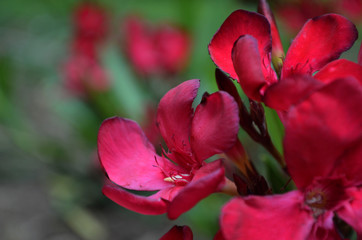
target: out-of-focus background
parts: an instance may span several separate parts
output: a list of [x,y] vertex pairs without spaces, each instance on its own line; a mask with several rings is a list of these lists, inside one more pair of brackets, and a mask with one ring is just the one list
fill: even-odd
[[[175,224],[191,226],[195,239],[211,239],[218,229],[218,216],[220,208],[229,198],[222,195],[215,194],[199,203],[196,207],[175,221],[169,221],[166,216],[145,216],[129,211],[107,199],[101,192],[104,176],[98,162],[96,149],[98,128],[104,119],[116,115],[133,119],[141,125],[151,141],[157,145],[160,140],[154,126],[155,109],[160,98],[170,89],[185,80],[196,78],[201,79],[201,94],[205,91],[212,92],[217,90],[214,78],[215,67],[208,54],[207,46],[213,35],[231,12],[240,8],[253,11],[257,8],[256,1],[219,0],[160,0],[156,1],[146,0],[107,0],[86,2],[71,0],[58,1],[54,0],[1,0],[0,5],[0,209],[0,240],[50,240],[158,239]],[[306,18],[334,10],[327,1],[280,1],[273,3],[285,50]],[[272,112],[267,116],[270,131],[276,146],[281,150],[282,128]],[[266,152],[241,133],[245,147],[257,159],[266,162],[271,158]],[[341,8],[360,27],[361,13],[361,1],[355,1],[359,7]],[[356,62],[360,39],[344,57]],[[302,2],[324,2],[317,5],[300,5]]]

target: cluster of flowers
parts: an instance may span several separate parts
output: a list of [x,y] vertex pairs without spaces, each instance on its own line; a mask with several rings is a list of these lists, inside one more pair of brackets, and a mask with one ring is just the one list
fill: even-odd
[[[103,188],[103,193],[117,204],[142,214],[166,214],[171,220],[177,218],[204,198],[215,192],[222,192],[236,196],[222,207],[220,218],[220,230],[213,239],[341,239],[343,234],[337,220],[342,220],[355,230],[358,237],[362,239],[362,107],[362,54],[360,50],[358,64],[338,57],[352,46],[358,34],[354,25],[344,17],[336,14],[328,14],[308,20],[293,41],[285,56],[273,16],[265,0],[260,0],[258,13],[241,10],[235,11],[226,19],[209,44],[209,52],[213,61],[217,65],[216,78],[220,91],[211,94],[205,93],[199,105],[193,110],[192,105],[199,87],[199,80],[189,80],[168,91],[160,101],[157,114],[157,125],[168,148],[159,156],[137,123],[132,120],[116,117],[105,120],[100,128],[98,138],[98,155],[108,178]],[[267,183],[250,162],[237,136],[240,127],[272,154],[295,183],[297,189],[283,194],[273,194]],[[283,158],[274,148],[269,136],[261,103],[276,110],[285,128]],[[224,163],[222,159],[206,162],[209,157],[222,153],[240,169],[232,181],[225,176]],[[175,226],[160,239],[193,239],[192,230],[186,226]],[[244,106],[232,80],[236,80],[250,100],[249,110]],[[150,196],[137,195],[127,190],[152,191]]]
[[99,6],[93,3],[85,2],[78,6],[74,13],[73,19],[74,31],[71,53],[65,65],[64,74],[65,72],[65,87],[72,93],[79,96],[83,96],[92,91],[105,91],[109,86],[109,81],[106,73],[100,63],[99,54],[99,49],[104,41],[107,33],[108,20],[105,11]]

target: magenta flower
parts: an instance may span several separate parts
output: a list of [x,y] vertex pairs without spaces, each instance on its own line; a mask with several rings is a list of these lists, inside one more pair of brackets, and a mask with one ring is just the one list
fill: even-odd
[[[273,58],[283,57],[283,52],[277,30],[270,11],[265,1],[261,1],[261,11],[266,17],[260,14],[242,10],[238,10],[232,13],[225,21],[212,39],[209,45],[209,51],[212,59],[219,68],[229,74],[232,78],[237,79],[247,96],[253,100],[264,101],[264,96],[268,88],[274,84],[288,81],[288,79],[297,75],[308,75],[310,76],[331,61],[336,59],[345,51],[349,49],[357,38],[357,31],[354,25],[344,17],[336,14],[329,14],[311,19],[305,24],[291,44],[283,62],[283,66],[276,66],[280,72],[280,80],[278,80],[277,74],[271,67],[272,48],[277,48],[279,55],[273,54]],[[298,88],[290,88],[288,94],[293,95],[294,91],[299,92]],[[276,108],[282,108],[279,106],[272,106]]]
[[285,120],[286,129],[284,143],[285,158],[288,170],[298,189],[284,194],[263,197],[255,196],[234,198],[224,206],[221,216],[221,230],[225,239],[282,239],[302,240],[307,239],[341,239],[336,230],[333,221],[334,214],[353,227],[360,239],[362,235],[362,166],[361,162],[362,150],[362,109],[359,105],[362,101],[362,85],[354,78],[340,78],[325,85],[304,98],[301,102],[291,107],[287,113]]
[[[196,96],[199,85],[199,80],[189,80],[170,90],[161,100],[158,108],[157,117],[158,126],[168,148],[169,152],[159,156],[154,149],[137,123],[127,119],[116,117],[105,120],[100,128],[98,138],[98,152],[101,163],[110,181],[103,187],[103,193],[109,198],[118,204],[131,210],[144,214],[162,214],[167,212],[170,219],[174,219],[184,212],[192,208],[197,202],[210,194],[221,190],[225,184],[224,170],[220,159],[206,164],[204,160],[214,155],[225,151],[232,147],[236,140],[238,129],[238,107],[232,97],[225,92],[220,91],[209,95],[204,95],[203,99],[194,112],[192,108],[192,104]],[[140,191],[158,191],[149,196],[142,196],[133,194],[125,189]]]

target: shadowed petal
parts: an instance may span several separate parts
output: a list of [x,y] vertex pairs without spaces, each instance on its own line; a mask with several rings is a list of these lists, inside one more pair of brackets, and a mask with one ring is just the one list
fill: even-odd
[[191,146],[196,157],[196,158],[200,163],[215,154],[224,152],[226,150],[232,147],[236,140],[239,127],[239,116],[238,107],[233,97],[231,97],[228,93],[221,91],[217,92],[205,97],[197,107],[192,121],[191,138]]
[[167,208],[167,202],[161,199],[159,192],[153,195],[147,197],[143,196],[136,195],[129,192],[109,181],[107,181],[103,187],[102,191],[104,195],[116,203],[128,209],[142,214],[153,215],[157,215],[165,213]]
[[339,59],[334,61],[333,61],[328,64],[315,74],[314,77],[315,78],[325,83],[327,83],[339,78],[351,77],[355,77],[360,83],[362,86],[362,66],[358,64],[348,60],[344,59]]
[[170,229],[164,236],[159,239],[161,240],[193,240],[193,234],[191,230],[188,226],[176,226],[176,225]]
[[352,46],[358,35],[356,28],[348,19],[336,14],[328,14],[310,19],[303,27],[297,36],[293,41],[286,55],[282,71],[282,77],[287,77],[293,74],[311,74],[320,69],[329,62],[338,58],[341,54]]
[[303,203],[303,196],[301,192],[297,191],[293,191],[286,194],[261,197],[257,196],[252,196],[244,198],[234,198],[223,207],[221,215],[221,228],[224,238],[228,240],[261,239],[266,240],[305,240],[311,230],[314,220],[312,215],[302,207]]
[[292,105],[296,104],[308,96],[319,88],[323,86],[323,84],[312,77],[307,75],[298,75],[288,78],[283,78],[277,83],[269,87],[266,91],[264,97],[264,101],[267,106],[272,108],[276,110],[282,110],[287,111]]
[[337,211],[338,216],[341,218],[350,225],[352,226],[357,233],[358,237],[358,239],[362,239],[362,220],[361,222],[362,216],[362,189],[350,189],[350,194],[352,198],[351,202],[348,203],[344,205],[341,209]]
[[260,101],[263,95],[262,88],[268,84],[263,74],[261,62],[261,58],[258,49],[258,45],[257,40],[253,37],[249,35],[243,35],[236,41],[234,46],[232,50],[232,59],[234,68],[236,73],[238,77],[239,82],[245,94],[250,98],[254,100]]
[[269,65],[270,63],[271,42],[270,27],[268,21],[265,17],[260,14],[241,10],[236,10],[226,19],[212,39],[208,47],[211,58],[218,67],[229,74],[233,79],[239,79],[235,72],[231,58],[232,49],[235,42],[240,36],[248,34],[257,39],[259,53],[262,59],[269,58]]
[[312,182],[315,177],[322,177],[329,176],[337,165],[340,160],[348,149],[353,147],[357,140],[361,139],[362,129],[361,123],[362,109],[359,104],[362,102],[362,86],[353,78],[345,78],[336,80],[317,91],[298,105],[290,109],[285,122],[286,130],[284,141],[285,157],[289,172],[299,189],[303,189]]
[[198,170],[196,172],[191,182],[184,187],[170,203],[167,211],[169,219],[173,220],[179,217],[183,213],[189,210],[194,206],[201,200],[213,193],[219,191],[224,184],[225,177],[224,174],[224,169],[221,160],[216,161],[212,162],[205,165]]
[[361,162],[362,150],[362,135],[361,138],[355,143],[350,145],[350,147],[346,149],[344,153],[339,158],[335,163],[331,174],[337,175],[345,175],[350,184],[357,186],[362,185],[362,166]]
[[193,114],[192,104],[197,94],[200,84],[199,80],[188,80],[167,92],[161,100],[158,107],[157,118],[158,127],[170,151],[175,151],[179,153],[185,153],[186,155],[191,152],[189,141],[191,127],[191,123]]
[[157,166],[156,160],[163,163],[163,159],[156,154],[154,148],[148,140],[139,126],[136,122],[123,118],[115,117],[107,119],[103,122],[99,130],[98,137],[98,153],[100,161],[110,180],[122,187],[135,190],[156,190],[171,186],[170,183],[163,181],[165,176]]

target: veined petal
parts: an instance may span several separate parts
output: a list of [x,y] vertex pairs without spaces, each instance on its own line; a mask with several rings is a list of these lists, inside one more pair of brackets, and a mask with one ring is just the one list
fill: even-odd
[[232,58],[233,64],[235,71],[238,76],[238,80],[245,94],[250,98],[254,100],[260,101],[263,95],[262,90],[267,84],[267,82],[263,74],[260,54],[258,50],[258,43],[256,39],[250,35],[243,35],[236,41],[234,46],[232,50]]
[[175,197],[170,203],[167,211],[169,219],[173,220],[179,217],[183,213],[189,210],[197,204],[201,200],[213,193],[219,191],[224,184],[225,180],[224,171],[221,160],[216,161],[212,162],[205,165],[196,171],[194,177],[191,182],[184,187]]
[[237,138],[237,134],[239,129],[239,117],[238,106],[235,101],[234,98],[227,93],[222,91],[218,91],[208,96],[204,96],[201,102],[197,107],[192,121],[191,136],[190,143],[191,141],[191,147],[197,159],[200,163],[215,154],[224,152],[233,146]]
[[350,189],[349,193],[352,198],[351,202],[348,203],[344,205],[341,209],[337,211],[338,216],[341,218],[351,226],[352,226],[357,233],[358,237],[358,239],[362,239],[362,220],[361,222],[362,216],[362,189],[360,188],[358,189]]
[[191,150],[189,140],[191,128],[191,124],[193,113],[192,104],[197,94],[200,84],[199,80],[189,80],[184,82],[167,92],[161,100],[158,107],[157,118],[158,127],[170,151],[174,152],[190,154]]
[[117,117],[107,119],[103,122],[99,130],[98,137],[98,154],[102,165],[110,180],[122,187],[135,190],[157,190],[171,186],[171,184],[163,181],[164,177],[165,177],[160,168],[157,167],[157,161],[161,162],[164,160],[156,154],[153,146],[147,139],[145,135],[137,123],[131,120]]
[[289,173],[299,189],[303,189],[311,183],[315,177],[323,177],[328,176],[334,172],[344,155],[350,148],[354,147],[357,140],[361,139],[361,124],[362,108],[359,106],[362,101],[362,86],[353,78],[348,78],[344,79],[339,79],[334,81],[315,92],[299,104],[291,108],[285,121],[286,133],[285,132],[284,145],[285,157]]
[[107,181],[103,187],[102,191],[104,195],[116,203],[132,211],[143,214],[152,215],[157,215],[165,213],[167,209],[167,202],[160,198],[158,193],[147,197],[145,196],[141,196],[133,194],[120,187],[109,181]]
[[264,97],[264,101],[267,106],[279,111],[281,110],[286,111],[293,105],[296,104],[308,96],[319,88],[323,86],[323,84],[312,77],[308,75],[296,75],[288,78],[283,78],[277,83],[269,87],[266,91]]
[[176,226],[176,225],[170,229],[164,236],[159,239],[161,240],[193,240],[193,234],[191,230],[188,226]]
[[309,211],[303,208],[303,194],[298,191],[293,191],[286,194],[260,197],[261,196],[252,196],[244,198],[234,198],[223,207],[221,215],[221,229],[225,240],[261,239],[266,240],[291,240],[304,240],[308,235],[312,227],[314,221],[313,217]]
[[318,72],[313,77],[325,83],[327,83],[339,78],[351,77],[355,77],[360,83],[362,86],[362,67],[361,65],[345,59],[339,59],[329,63],[325,66]]
[[320,69],[329,62],[336,59],[345,51],[349,49],[357,38],[358,33],[354,24],[342,16],[335,14],[327,14],[325,15],[313,18],[307,21],[297,36],[293,41],[286,55],[282,71],[282,77],[287,77],[293,74],[311,74]]
[[212,39],[208,47],[211,58],[218,67],[229,74],[233,79],[239,79],[235,71],[231,58],[232,49],[236,40],[241,36],[247,34],[252,36],[257,40],[259,53],[262,59],[269,59],[269,66],[270,64],[271,43],[270,26],[267,19],[260,14],[242,10],[236,10],[226,19]]

